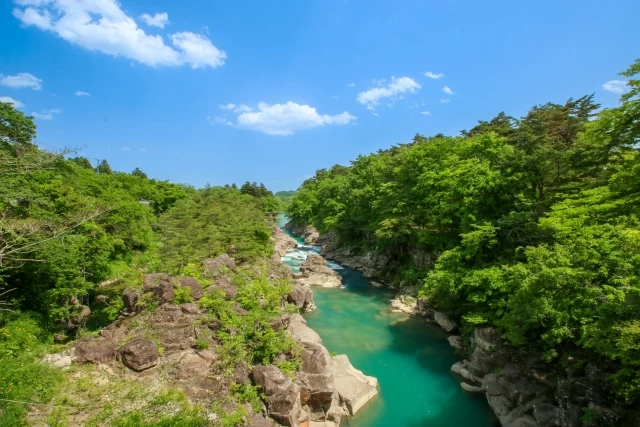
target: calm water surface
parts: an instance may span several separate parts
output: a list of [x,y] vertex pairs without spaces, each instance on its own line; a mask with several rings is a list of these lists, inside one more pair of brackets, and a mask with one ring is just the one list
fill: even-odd
[[[343,277],[344,289],[327,289],[314,287],[314,297],[318,310],[305,315],[308,325],[320,335],[324,344],[330,352],[347,355],[356,368],[379,379],[379,395],[362,408],[353,419],[346,420],[340,424],[352,427],[429,426],[457,427],[467,426],[492,427],[498,424],[483,395],[478,396],[465,393],[459,386],[459,382],[450,372],[450,366],[457,361],[446,339],[447,335],[435,326],[426,322],[422,318],[390,312],[388,301],[393,295],[390,291],[372,288],[361,273],[331,264]],[[318,248],[302,246],[283,257],[283,261],[296,271],[308,252],[317,252]],[[282,215],[278,220],[282,227],[287,220]]]

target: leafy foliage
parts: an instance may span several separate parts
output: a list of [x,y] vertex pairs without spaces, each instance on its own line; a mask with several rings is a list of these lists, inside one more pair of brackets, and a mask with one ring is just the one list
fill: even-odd
[[[547,361],[595,361],[609,368],[616,391],[630,403],[640,398],[639,308],[640,304],[640,151],[640,79],[640,60],[622,74],[629,77],[629,92],[623,95],[619,107],[598,110],[592,96],[536,106],[519,120],[502,113],[455,137],[417,135],[412,142],[355,159],[349,167],[339,166],[317,171],[316,175],[302,184],[287,210],[293,222],[314,224],[320,231],[336,231],[342,245],[385,253],[401,281],[415,283],[420,272],[425,283],[422,292],[432,303],[462,320],[467,330],[476,325],[497,326],[512,345],[543,354]],[[414,255],[427,252],[436,262],[428,265]]]

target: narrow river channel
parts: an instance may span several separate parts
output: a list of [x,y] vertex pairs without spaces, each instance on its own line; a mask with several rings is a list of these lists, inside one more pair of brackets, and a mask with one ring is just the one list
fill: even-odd
[[[304,316],[309,326],[317,332],[330,353],[347,354],[354,367],[379,379],[380,394],[370,402],[352,419],[344,421],[341,425],[352,427],[428,426],[467,427],[481,427],[496,426],[497,422],[483,395],[471,395],[464,392],[449,369],[457,360],[446,339],[445,333],[420,317],[391,313],[388,301],[393,295],[390,291],[373,288],[361,273],[330,263],[343,277],[344,289],[313,288],[317,310]],[[319,252],[317,247],[300,246],[282,259],[296,272],[309,251]],[[277,223],[283,227],[287,217],[280,215]]]

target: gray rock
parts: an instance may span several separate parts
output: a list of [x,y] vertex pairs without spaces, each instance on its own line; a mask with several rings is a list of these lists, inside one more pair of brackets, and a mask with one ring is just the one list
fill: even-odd
[[137,304],[141,296],[141,294],[139,290],[129,288],[124,290],[122,296],[122,300],[124,305],[124,309],[126,313],[131,314],[136,313],[138,309]]
[[154,273],[150,274],[143,274],[143,292],[151,292],[155,290],[160,284],[170,283],[170,276],[165,273]]
[[449,336],[447,339],[451,347],[458,350],[462,349],[463,345],[462,344],[462,339],[460,336],[452,335],[454,336]]
[[502,424],[506,427],[538,427],[538,425],[535,419],[530,415],[525,415],[507,424]]
[[484,392],[483,388],[471,385],[465,382],[462,382],[461,385],[462,389],[470,393],[484,393]]
[[434,319],[439,326],[447,332],[451,333],[457,329],[458,325],[453,321],[445,314],[440,312],[434,312]]
[[377,378],[366,376],[360,371],[354,368],[345,354],[333,357],[332,369],[334,377],[335,389],[351,415],[354,415],[364,404],[377,395]]
[[264,392],[269,413],[270,416],[285,425],[292,426],[298,426],[301,412],[301,402],[300,398],[301,386],[293,381],[274,365],[259,365],[253,368],[252,375],[253,379],[257,386]]
[[116,360],[116,345],[110,340],[102,338],[96,339],[87,338],[77,341],[74,347],[74,353],[77,363],[104,363]]
[[503,422],[509,414],[512,407],[512,402],[505,397],[501,395],[491,395],[487,394],[487,400],[489,404],[493,411],[500,420],[504,424]]
[[313,297],[313,293],[310,287],[302,284],[296,283],[292,291],[286,296],[287,302],[293,304],[300,309],[300,312],[303,313],[309,312],[315,310],[316,308]]
[[537,404],[533,406],[533,415],[537,422],[539,427],[553,427],[560,426],[560,409],[548,403],[544,403]]
[[502,392],[499,385],[498,386],[497,378],[495,374],[492,373],[485,376],[482,381],[482,387],[488,395],[495,396],[501,395]]
[[225,270],[230,270],[235,272],[237,268],[235,261],[228,254],[223,254],[212,259],[208,259],[203,262],[203,266],[205,270],[205,276],[212,278],[217,278],[225,274]]
[[266,396],[270,396],[285,392],[293,382],[288,376],[283,373],[280,369],[273,365],[259,365],[254,367],[251,375],[256,385],[259,386]]
[[490,352],[494,350],[501,344],[501,340],[499,334],[495,328],[475,328],[473,338],[474,344],[479,347],[486,352]]
[[154,366],[158,363],[159,356],[156,344],[152,341],[143,337],[137,337],[125,345],[120,351],[121,358],[124,365],[135,371],[142,371],[150,368]]

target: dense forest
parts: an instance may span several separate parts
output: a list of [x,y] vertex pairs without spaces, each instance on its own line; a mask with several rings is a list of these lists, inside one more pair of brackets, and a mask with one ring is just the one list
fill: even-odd
[[[542,353],[545,360],[579,369],[592,360],[606,367],[616,393],[630,405],[640,400],[640,79],[640,59],[621,75],[629,77],[628,89],[616,107],[603,109],[589,96],[536,106],[520,119],[501,113],[454,137],[417,135],[412,142],[358,158],[349,165],[320,170],[303,183],[287,210],[294,223],[314,225],[321,232],[335,232],[341,245],[360,252],[373,251],[387,254],[396,282],[406,284],[423,283],[422,295],[437,308],[458,318],[467,332],[477,325],[496,326],[511,345],[524,351]],[[415,253],[427,253],[434,262],[416,263]]]
[[[69,150],[50,152],[39,149],[35,143],[36,129],[33,120],[7,103],[0,103],[0,422],[3,426],[24,425],[29,402],[46,403],[62,389],[73,388],[60,371],[40,362],[41,357],[72,339],[94,335],[118,316],[124,307],[120,295],[125,287],[141,288],[143,274],[157,272],[196,277],[206,286],[207,280],[201,276],[203,260],[227,253],[240,263],[250,261],[254,268],[248,272],[239,271],[233,279],[241,284],[236,303],[251,310],[252,316],[239,316],[233,309],[233,304],[216,294],[201,300],[201,308],[213,307],[237,331],[232,337],[219,332],[224,363],[235,367],[241,360],[270,362],[276,353],[292,346],[291,339],[268,328],[261,336],[256,330],[257,323],[270,321],[280,309],[280,302],[288,290],[286,285],[268,286],[257,267],[272,254],[271,226],[266,214],[281,209],[281,202],[261,184],[249,183],[199,189],[149,178],[138,167],[131,173],[114,172],[104,159],[94,168],[90,161]],[[176,292],[176,302],[191,302],[188,294]],[[269,302],[256,308],[257,300]],[[56,403],[67,404],[63,395]],[[167,425],[182,425],[178,419]],[[192,423],[187,425],[204,425],[208,422]]]

